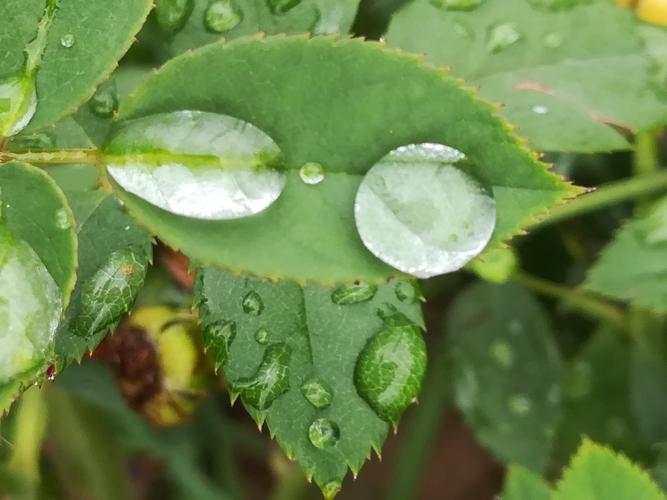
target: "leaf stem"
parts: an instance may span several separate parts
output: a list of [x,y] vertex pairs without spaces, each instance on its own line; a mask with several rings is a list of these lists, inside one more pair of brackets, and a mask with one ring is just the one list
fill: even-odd
[[101,151],[94,148],[86,148],[84,149],[65,149],[37,151],[19,152],[12,152],[4,151],[0,152],[0,164],[9,161],[19,161],[36,164],[98,164],[102,157]]
[[658,170],[647,174],[606,184],[591,193],[583,195],[569,203],[554,208],[545,219],[533,227],[541,227],[559,222],[563,220],[575,217],[625,201],[631,200],[651,194],[667,190],[667,170]]
[[586,316],[607,322],[614,325],[621,325],[625,328],[626,322],[624,311],[620,308],[602,299],[596,297],[579,289],[575,289],[556,283],[551,282],[521,271],[515,275],[515,280],[527,288],[537,293],[556,299],[561,300],[566,305]]

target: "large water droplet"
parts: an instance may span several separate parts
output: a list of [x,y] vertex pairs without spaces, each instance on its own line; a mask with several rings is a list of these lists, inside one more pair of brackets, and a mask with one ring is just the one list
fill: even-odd
[[233,0],[217,0],[210,5],[205,12],[204,21],[207,30],[217,33],[223,33],[232,29],[238,25],[242,19],[242,14],[236,5]]
[[207,326],[204,331],[204,337],[206,341],[207,350],[212,354],[216,368],[222,367],[228,358],[231,346],[236,336],[236,324],[232,321],[220,321]]
[[521,36],[517,29],[515,24],[511,23],[500,23],[489,28],[487,39],[487,50],[491,53],[497,53],[519,41]]
[[309,185],[316,185],[320,183],[324,180],[325,176],[324,169],[319,163],[309,162],[302,166],[299,172],[300,177],[303,182]]
[[532,403],[530,399],[525,395],[521,394],[517,394],[510,397],[508,401],[508,405],[511,412],[517,415],[524,415],[530,412],[532,408]]
[[228,116],[194,111],[181,111],[173,113],[155,115],[127,122],[113,137],[104,152],[109,172],[116,182],[128,191],[163,209],[182,216],[204,219],[232,219],[257,214],[275,202],[285,188],[286,174],[275,169],[280,167],[280,150],[266,134],[248,123]]
[[258,329],[255,334],[255,339],[257,343],[261,345],[264,345],[268,344],[269,340],[269,333],[266,329],[262,328]]
[[244,297],[242,301],[242,307],[244,312],[251,315],[258,316],[262,313],[264,308],[264,304],[261,297],[258,293],[254,291],[249,291]]
[[118,99],[115,91],[111,88],[106,88],[98,91],[89,102],[89,108],[93,114],[101,118],[107,118],[111,117],[118,107]]
[[514,351],[509,343],[505,341],[501,340],[496,340],[491,344],[489,348],[492,356],[501,367],[505,368],[509,368],[514,364],[515,355]]
[[[403,412],[416,398],[420,389],[426,366],[426,347],[419,328],[409,323],[408,319],[403,317],[403,326],[388,326],[370,339],[365,346],[356,363],[354,375],[355,385],[360,395],[380,417],[395,424]],[[401,324],[398,320],[391,324]]]
[[462,153],[446,146],[435,144],[422,144],[402,147],[392,152],[368,171],[357,193],[355,204],[355,218],[358,231],[366,247],[381,260],[397,269],[421,278],[426,278],[458,270],[483,250],[492,235],[496,219],[495,201],[487,190],[466,171]]
[[56,211],[55,216],[55,222],[57,227],[64,230],[69,229],[72,225],[70,217],[65,209],[61,208]]
[[340,433],[338,426],[333,422],[324,418],[319,418],[312,422],[308,430],[308,436],[311,443],[316,447],[320,449],[328,448],[335,445],[339,439]]
[[43,362],[52,345],[62,311],[62,301],[59,288],[37,255],[28,244],[14,238],[6,228],[0,226],[0,386],[15,376],[30,369],[35,368]]
[[61,46],[65,48],[69,48],[73,47],[76,41],[75,37],[73,34],[70,33],[63,35],[60,40],[60,42]]
[[408,303],[414,303],[418,302],[421,298],[421,294],[418,286],[416,282],[412,280],[398,280],[395,286],[395,292],[396,296],[401,302]]
[[301,3],[301,0],[266,0],[267,5],[273,14],[283,14],[287,12]]
[[450,10],[472,10],[476,8],[481,4],[483,0],[431,0],[431,2],[434,6],[444,8]]
[[307,400],[316,408],[321,409],[328,407],[331,403],[333,398],[333,393],[329,386],[319,379],[312,379],[302,384],[301,389],[302,393]]
[[156,15],[158,24],[162,30],[169,34],[174,34],[178,32],[184,27],[194,8],[194,0],[157,0],[156,5]]
[[252,377],[239,379],[232,384],[233,392],[241,394],[245,402],[260,411],[266,410],[278,397],[289,390],[289,373],[290,349],[285,343],[270,345],[266,350],[262,361],[256,373]]
[[377,287],[378,286],[364,283],[360,283],[352,285],[344,285],[340,286],[333,291],[331,297],[333,302],[338,305],[350,305],[369,301],[374,297],[377,291]]

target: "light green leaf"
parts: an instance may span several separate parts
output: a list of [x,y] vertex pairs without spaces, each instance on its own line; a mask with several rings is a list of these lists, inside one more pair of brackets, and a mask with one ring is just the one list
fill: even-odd
[[640,431],[641,435],[647,444],[652,445],[659,442],[667,442],[667,362],[658,350],[650,346],[647,341],[638,339],[635,344],[632,353],[630,372],[630,398],[632,409]]
[[630,462],[626,457],[585,439],[581,447],[558,483],[551,500],[626,500],[631,499],[654,500],[664,500],[665,496],[651,479],[647,472]]
[[538,302],[527,292],[513,283],[501,286],[479,283],[472,286],[458,297],[448,314],[447,329],[455,401],[479,441],[490,449],[501,461],[519,464],[536,471],[543,470],[550,455],[557,423],[561,409],[561,364],[560,355],[553,339],[547,317]]
[[[99,0],[72,0],[57,2],[53,0],[5,0],[0,5],[0,44],[3,48],[3,53],[0,57],[0,78],[25,77],[30,85],[25,86],[20,97],[25,102],[29,101],[31,91],[36,90],[37,106],[35,114],[26,130],[34,131],[56,121],[65,115],[74,112],[79,105],[90,97],[95,87],[106,78],[129,47],[151,8],[151,0],[116,0],[111,9],[108,2]],[[41,38],[26,51],[29,43],[36,37],[39,20],[43,20],[43,45]],[[29,56],[26,64],[24,50]],[[3,88],[0,84],[0,94]]]
[[549,484],[537,474],[521,466],[511,466],[507,473],[503,489],[502,498],[505,500],[549,500],[551,496],[551,490]]
[[654,205],[647,214],[635,218],[624,225],[619,231],[615,238],[602,252],[598,260],[590,271],[585,286],[595,291],[615,299],[627,301],[640,306],[658,310],[667,310],[667,235],[667,198],[663,198]]
[[356,475],[373,449],[379,452],[387,433],[390,421],[396,422],[400,414],[418,393],[425,367],[425,352],[420,330],[422,319],[417,295],[404,294],[405,281],[395,281],[379,286],[372,297],[356,289],[345,295],[342,291],[316,287],[303,287],[287,282],[277,284],[247,277],[238,277],[210,268],[199,273],[197,291],[205,342],[217,365],[223,367],[226,379],[234,398],[239,394],[249,412],[260,425],[266,420],[271,433],[289,456],[295,458],[308,476],[313,478],[329,499],[338,491],[349,466]]
[[[398,146],[426,141],[448,145],[466,154],[477,177],[492,187],[496,199],[498,219],[493,242],[505,240],[533,221],[549,207],[577,193],[577,189],[562,183],[518,143],[489,105],[475,99],[470,92],[435,68],[421,64],[413,57],[384,50],[380,44],[330,38],[285,37],[240,40],[224,45],[216,44],[176,58],[147,80],[120,109],[121,121],[178,110],[197,110],[228,115],[248,122],[267,133],[281,148],[290,171],[284,193],[271,207],[257,216],[231,221],[199,221],[171,215],[125,192],[119,192],[131,214],[167,243],[203,263],[264,276],[325,283],[359,280],[376,283],[398,273],[377,260],[364,248],[354,225],[354,197],[364,174],[377,161]],[[325,169],[325,180],[317,185],[304,184],[296,170],[308,162],[320,163]]]
[[572,8],[549,9],[529,0],[487,0],[472,11],[455,11],[437,7],[429,0],[416,0],[395,15],[386,37],[390,44],[410,51],[425,52],[432,63],[453,66],[453,73],[479,85],[482,97],[505,104],[504,114],[538,150],[591,152],[629,148],[628,143],[613,128],[631,131],[650,129],[666,123],[667,99],[653,82],[650,63],[637,30],[639,24],[631,13],[614,5],[611,1],[580,2]]

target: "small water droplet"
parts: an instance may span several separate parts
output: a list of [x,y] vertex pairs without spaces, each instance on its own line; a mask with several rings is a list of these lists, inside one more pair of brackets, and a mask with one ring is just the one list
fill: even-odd
[[333,291],[331,297],[333,302],[338,305],[350,305],[369,301],[374,297],[377,291],[377,287],[378,286],[364,283],[360,283],[352,285],[346,285],[340,286]]
[[307,400],[316,408],[321,409],[328,407],[331,403],[333,398],[333,392],[324,382],[318,379],[312,379],[302,384],[301,389],[302,393]]
[[[412,404],[419,393],[426,366],[426,350],[424,341],[419,328],[409,323],[400,326],[389,326],[368,340],[357,361],[354,374],[355,385],[360,395],[380,417],[389,422],[396,423],[405,409]],[[409,322],[404,316],[404,323]],[[392,324],[399,324],[396,320]]]
[[236,324],[232,321],[220,321],[207,326],[204,331],[204,337],[206,341],[207,349],[212,355],[216,368],[222,367],[228,358],[231,346],[236,336]]
[[254,316],[258,316],[262,313],[264,308],[264,304],[261,297],[258,293],[254,291],[249,291],[244,297],[242,301],[242,307],[244,312]]
[[489,347],[491,354],[500,366],[504,368],[509,368],[513,365],[515,357],[514,351],[509,343],[505,341],[501,340],[495,340]]
[[479,385],[476,373],[474,367],[466,364],[463,357],[459,355],[460,362],[457,363],[458,367],[454,377],[455,381],[455,392],[454,397],[457,407],[465,411],[472,411],[476,408],[479,390]]
[[553,406],[558,405],[561,401],[561,397],[562,393],[561,386],[558,384],[553,384],[550,388],[547,394],[547,403]]
[[397,269],[420,278],[426,278],[458,270],[482,251],[490,239],[496,223],[496,205],[490,191],[474,178],[464,163],[459,163],[464,157],[462,153],[446,146],[435,144],[421,144],[402,147],[392,152],[369,170],[360,185],[355,201],[355,218],[358,232],[365,246],[379,259]]
[[542,115],[548,114],[549,110],[547,106],[541,105],[535,105],[531,108],[534,113]]
[[128,225],[124,227],[125,232],[126,231],[129,231],[130,230],[130,226]]
[[453,25],[453,29],[456,34],[462,38],[466,38],[470,40],[475,40],[475,35],[473,30],[467,27],[463,24],[459,22],[455,22]]
[[558,32],[553,32],[546,35],[544,39],[544,45],[549,48],[555,49],[561,46],[562,42],[562,37]]
[[231,0],[218,0],[209,5],[205,13],[204,22],[207,30],[217,33],[224,33],[236,27],[242,21],[242,15],[235,3]]
[[63,35],[60,40],[60,43],[62,47],[66,48],[70,48],[74,46],[76,40],[74,35],[70,33]]
[[273,14],[283,14],[287,12],[301,3],[301,0],[266,0],[267,5]]
[[97,92],[89,102],[89,108],[93,114],[101,118],[107,118],[111,117],[118,107],[118,99],[116,93],[111,89],[102,89]]
[[266,329],[262,328],[260,328],[255,334],[255,341],[261,345],[266,345],[269,341],[269,333]]
[[526,396],[522,394],[518,394],[510,397],[508,401],[508,405],[511,412],[517,415],[524,415],[530,412],[532,408],[532,403],[530,399]]
[[319,163],[310,162],[303,165],[299,171],[300,179],[306,184],[311,185],[315,185],[319,184],[323,181],[325,177],[324,169]]
[[518,320],[514,319],[509,322],[508,327],[508,332],[513,335],[517,335],[523,333],[524,329],[523,324]]
[[585,361],[576,361],[566,373],[564,388],[565,394],[572,399],[583,399],[590,393],[593,384],[592,377],[592,369],[590,364]]
[[263,359],[256,373],[252,377],[239,379],[231,384],[233,392],[241,394],[246,403],[260,411],[266,410],[279,396],[289,391],[289,374],[290,348],[283,343],[269,345],[266,350]]
[[55,220],[56,226],[60,229],[65,230],[71,228],[71,222],[66,210],[62,208],[56,211],[55,216]]
[[431,2],[434,6],[447,9],[448,10],[472,10],[480,6],[483,0],[431,0]]
[[56,366],[52,364],[50,365],[49,365],[45,373],[46,378],[50,381],[54,381],[56,377],[57,373]]
[[341,491],[342,485],[339,481],[330,481],[321,487],[321,491],[325,500],[333,500],[337,495]]
[[169,34],[174,34],[178,32],[184,27],[193,11],[194,5],[194,0],[157,0],[156,5],[156,15],[158,24],[162,30]]
[[396,283],[395,288],[395,292],[396,296],[401,302],[408,303],[415,303],[419,301],[421,297],[418,286],[416,282],[411,280],[401,280]]
[[514,23],[499,23],[489,28],[487,39],[487,50],[491,53],[497,53],[515,44],[520,40],[521,36]]
[[339,439],[340,433],[338,426],[333,422],[324,418],[320,418],[313,421],[308,430],[308,436],[311,443],[316,447],[320,449],[328,448],[335,445]]

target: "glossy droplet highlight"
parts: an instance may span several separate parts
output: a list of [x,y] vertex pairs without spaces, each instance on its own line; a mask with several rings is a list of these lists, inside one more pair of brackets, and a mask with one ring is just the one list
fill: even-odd
[[548,114],[549,110],[547,106],[541,105],[534,105],[531,109],[533,112],[537,114],[542,115]]
[[242,21],[242,15],[235,3],[231,0],[217,0],[211,4],[207,9],[204,16],[204,23],[207,30],[216,33],[224,33],[236,27]]
[[204,337],[206,341],[207,350],[213,357],[216,369],[221,368],[228,358],[231,346],[236,336],[236,324],[232,321],[223,321],[225,320],[208,325],[204,330]]
[[392,152],[369,170],[359,188],[355,202],[355,216],[358,232],[365,246],[379,259],[399,270],[420,278],[426,278],[458,270],[482,251],[490,239],[496,223],[496,204],[489,191],[470,174],[461,152],[443,145],[433,144],[422,144],[401,147]]
[[418,284],[414,281],[410,280],[401,280],[396,283],[394,288],[395,294],[399,301],[410,304],[418,302],[421,298],[421,294],[419,290]]
[[121,187],[154,205],[175,214],[193,218],[216,220],[245,217],[259,213],[275,202],[285,188],[286,176],[281,170],[280,150],[268,136],[250,124],[228,116],[194,111],[180,111],[173,113],[155,115],[127,122],[114,135],[104,151],[104,157],[109,173]]
[[483,0],[431,0],[431,2],[434,6],[451,10],[472,10],[476,8],[481,5]]
[[184,27],[192,13],[194,6],[194,0],[157,0],[156,5],[156,16],[158,24],[163,31],[172,35],[178,32]]
[[262,361],[256,373],[252,377],[239,379],[231,385],[234,393],[241,394],[245,403],[260,411],[266,410],[280,396],[289,390],[289,373],[290,349],[285,343],[269,345],[266,350]]
[[54,342],[55,334],[62,312],[62,300],[59,288],[38,256],[27,243],[17,239],[4,227],[0,225],[0,386],[25,371],[37,368],[43,363]]
[[511,412],[517,415],[524,415],[530,412],[532,408],[532,403],[530,399],[526,396],[521,394],[510,396],[508,402],[508,406]]
[[61,208],[56,211],[55,216],[55,222],[57,227],[64,230],[68,229],[72,226],[71,220],[66,210]]
[[70,33],[63,35],[60,40],[60,45],[65,48],[70,48],[74,46],[76,40],[74,35]]
[[508,342],[501,340],[496,340],[490,345],[489,349],[492,356],[499,365],[504,368],[509,368],[513,365],[515,357],[514,350]]
[[333,291],[331,297],[334,304],[341,305],[350,305],[369,301],[374,297],[377,291],[377,287],[378,286],[364,283],[360,283],[352,285],[346,285],[340,286]]
[[118,99],[115,91],[109,87],[98,91],[89,102],[88,106],[92,113],[101,118],[110,118],[117,109],[118,107]]
[[266,0],[267,5],[273,14],[283,14],[289,11],[300,4],[302,0]]
[[415,400],[420,390],[426,366],[426,347],[419,328],[413,324],[403,315],[397,312],[387,324],[401,326],[388,326],[370,339],[365,346],[356,363],[354,375],[355,385],[359,394],[381,418],[392,423],[396,423],[405,409]]
[[260,328],[255,334],[255,339],[258,344],[262,345],[266,345],[269,341],[269,333],[266,329]]
[[302,393],[312,406],[319,409],[323,409],[329,406],[333,399],[333,392],[327,384],[318,379],[311,379],[303,384],[301,388]]
[[259,316],[263,312],[264,304],[260,296],[256,291],[252,291],[247,293],[244,297],[242,301],[242,308],[245,313],[255,316]]
[[299,171],[299,175],[302,181],[306,184],[311,185],[315,185],[319,184],[324,180],[325,176],[324,168],[318,163],[310,162],[303,165]]
[[487,50],[491,53],[497,53],[515,44],[520,40],[521,36],[517,29],[515,24],[511,23],[503,23],[492,26],[488,31],[487,40]]
[[338,426],[333,422],[324,418],[319,418],[312,422],[308,430],[308,436],[310,441],[316,448],[325,449],[334,446],[340,438],[340,432]]

